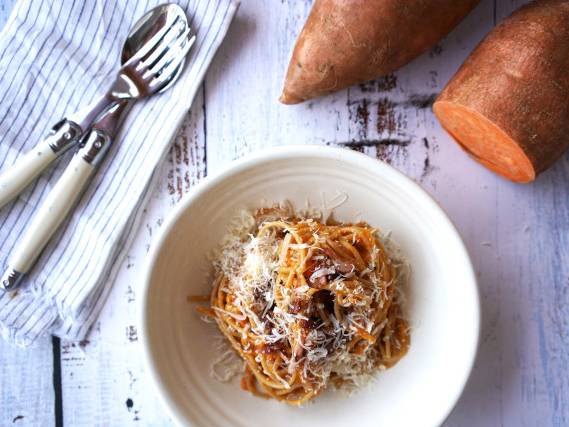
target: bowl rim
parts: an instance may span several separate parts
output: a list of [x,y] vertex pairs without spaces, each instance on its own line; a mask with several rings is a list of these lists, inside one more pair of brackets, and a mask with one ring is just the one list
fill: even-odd
[[475,330],[473,335],[474,341],[468,363],[468,369],[464,370],[454,398],[448,400],[446,407],[437,425],[443,424],[457,404],[470,378],[479,349],[481,324],[481,306],[479,286],[470,255],[460,233],[443,208],[432,196],[415,181],[384,161],[370,157],[365,154],[345,148],[316,145],[287,145],[260,149],[231,162],[212,174],[205,177],[187,193],[180,200],[167,215],[151,246],[146,259],[146,266],[142,273],[142,285],[139,298],[137,319],[139,334],[139,345],[142,349],[143,368],[165,411],[175,424],[197,427],[185,417],[182,410],[169,395],[168,389],[154,366],[148,337],[146,312],[148,305],[148,295],[152,276],[161,248],[174,226],[188,207],[202,194],[233,175],[267,162],[298,157],[318,157],[344,161],[354,164],[360,164],[368,168],[379,168],[396,180],[398,184],[407,188],[433,211],[438,212],[440,219],[451,235],[453,234],[462,253],[465,274],[470,278],[464,282],[470,284],[473,299],[474,318],[472,324]]

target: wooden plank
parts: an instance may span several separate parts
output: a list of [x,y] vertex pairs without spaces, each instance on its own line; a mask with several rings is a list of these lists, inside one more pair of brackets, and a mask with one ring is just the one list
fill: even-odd
[[51,338],[40,339],[35,347],[23,349],[14,347],[0,339],[0,425],[5,426],[12,425],[16,426],[21,425],[53,425],[54,421],[53,359]]
[[145,211],[141,227],[129,253],[122,266],[113,290],[94,329],[85,342],[77,343],[65,342],[62,346],[63,405],[65,422],[69,425],[127,426],[135,424],[168,426],[171,422],[165,414],[144,374],[138,345],[137,326],[137,293],[140,288],[140,278],[145,266],[146,254],[155,235],[167,214],[183,195],[205,175],[205,139],[203,135],[203,95],[200,90],[189,115],[184,123],[162,168],[158,184]]
[[[443,205],[448,208],[464,236],[478,271],[482,296],[483,324],[479,357],[470,382],[458,406],[448,421],[448,425],[466,425],[470,419],[481,425],[533,426],[538,425],[560,426],[569,423],[569,409],[566,404],[569,397],[569,386],[566,373],[568,368],[567,301],[567,269],[564,262],[568,253],[567,239],[558,232],[567,227],[567,189],[562,184],[567,178],[567,162],[566,157],[535,183],[529,186],[516,185],[505,181],[480,168],[471,176],[471,170],[453,166],[450,158],[444,161],[449,174],[446,178],[468,176],[468,180],[479,183],[468,188],[456,182],[444,196]],[[495,5],[494,14],[496,23],[526,1],[500,2]]]
[[309,11],[311,2],[287,0],[279,2],[246,1],[242,3],[239,12],[230,29],[226,40],[219,50],[206,78],[207,135],[209,143],[207,149],[208,171],[217,171],[234,159],[248,153],[272,146],[296,144],[324,144],[348,139],[348,115],[345,92],[295,106],[284,106],[277,101],[281,93],[283,78],[294,43]]
[[[502,267],[502,277],[498,276],[496,285],[501,287],[503,301],[496,336],[501,345],[500,360],[500,382],[503,402],[502,417],[513,425],[527,426],[536,425],[564,426],[569,424],[569,379],[567,375],[569,364],[569,336],[567,331],[569,313],[567,285],[568,271],[566,263],[569,249],[567,239],[562,230],[567,230],[569,192],[564,184],[568,177],[568,159],[566,155],[549,171],[530,186],[520,186],[504,183],[498,188],[497,201],[498,214],[496,228],[498,233],[496,253]],[[527,1],[516,0],[509,2],[497,2],[495,21],[499,22]]]

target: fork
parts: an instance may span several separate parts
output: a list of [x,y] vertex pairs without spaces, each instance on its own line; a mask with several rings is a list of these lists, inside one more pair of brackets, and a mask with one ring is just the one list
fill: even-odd
[[[17,289],[49,241],[80,197],[109,149],[125,110],[135,100],[143,98],[159,91],[166,80],[170,78],[184,59],[196,38],[185,24],[176,31],[163,33],[160,41],[155,40],[159,34],[153,37],[140,51],[124,64],[108,92],[102,97],[85,113],[78,113],[79,120],[66,119],[66,123],[70,123],[80,128],[77,132],[82,135],[82,129],[88,128],[95,121],[92,128],[81,141],[80,148],[41,206],[18,243],[10,257],[9,264],[0,281],[0,291],[13,291]],[[42,171],[36,168],[35,175]],[[0,186],[0,195],[3,190]]]
[[189,38],[190,32],[186,22],[178,18],[168,26],[164,27],[145,43],[143,47],[128,60],[119,71],[109,90],[92,104],[62,120],[53,127],[47,137],[25,154],[13,165],[0,175],[0,209],[23,190],[56,159],[79,142],[89,127],[100,115],[118,102],[139,100],[156,92],[172,72],[181,63],[196,37]]

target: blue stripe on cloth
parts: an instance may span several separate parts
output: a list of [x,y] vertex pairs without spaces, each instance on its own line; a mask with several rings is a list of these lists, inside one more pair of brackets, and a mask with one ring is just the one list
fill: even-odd
[[[64,64],[64,69],[56,73],[50,73],[49,78],[45,80],[59,81],[60,77],[65,75],[62,71],[72,63],[72,59],[76,56],[85,37],[90,32],[86,31],[75,31],[64,48],[64,49],[59,51],[58,61],[54,61],[53,63]],[[12,211],[11,209],[6,217],[13,221],[12,223],[12,227],[8,228],[4,226],[3,230],[7,230],[5,239],[2,243],[3,248],[5,246],[4,242],[6,241],[13,231],[13,225],[17,224],[23,229],[35,210],[40,201],[41,197],[46,190],[48,190],[48,186],[40,186],[41,194],[35,203],[31,204],[31,209],[28,209],[28,213],[27,217],[23,212],[18,212],[10,218]],[[85,2],[80,2],[82,3],[75,26],[77,28],[85,27],[86,28],[96,28],[93,32],[90,44],[92,45],[94,41],[98,30],[101,26],[102,19],[100,18],[91,24],[96,8],[96,3],[94,3],[87,22],[83,23],[82,19],[88,14],[83,13],[85,9]],[[81,38],[77,43],[77,48],[71,53],[65,50],[68,49],[76,34],[81,36]],[[71,21],[71,17],[76,14],[74,8],[75,2],[72,3],[70,12],[69,10],[70,19],[67,20],[64,28],[60,35],[60,39],[63,35],[68,25]],[[84,52],[79,61],[75,62],[76,66],[72,73],[77,72],[77,64],[80,64],[84,59],[88,57],[87,52]],[[12,237],[13,244],[9,247],[8,254],[12,250],[18,239],[13,236]],[[62,83],[60,91],[70,86],[65,82]],[[53,170],[49,173],[50,179],[47,181],[51,182],[54,172]],[[30,298],[28,301],[28,305],[33,304],[34,300]],[[68,92],[72,93],[78,88],[75,86]],[[38,187],[38,183],[36,182],[33,187],[33,192]],[[57,92],[55,96],[59,99],[62,94]],[[67,61],[61,61],[62,57],[66,57]],[[53,88],[52,90],[47,98],[48,100],[53,92]],[[12,304],[14,309],[19,306],[15,304]],[[44,56],[50,56],[49,50]],[[64,114],[61,110],[59,113],[60,117]],[[50,117],[54,122],[58,118],[52,119],[53,113]],[[20,314],[20,321],[25,318]],[[81,80],[77,79],[77,83],[81,83]],[[109,69],[111,68],[113,64],[109,64]],[[7,312],[6,315],[9,316],[11,312]],[[48,101],[46,101],[43,106],[47,105]]]
[[[88,320],[84,322],[76,322],[70,326],[66,332],[76,337],[82,337],[87,331],[86,326],[92,324],[98,313],[97,308],[99,311],[102,307],[101,299],[104,303],[104,297],[107,295],[98,295],[91,304],[83,304],[79,312],[78,319],[85,318]],[[211,43],[204,51],[206,51],[206,57],[212,57],[208,55],[212,49],[216,50],[218,46],[213,44],[218,38],[219,34],[216,34]],[[223,21],[225,20],[231,8],[227,8],[224,13],[220,12],[216,12],[215,16]],[[218,28],[218,33],[222,30],[223,26],[220,24],[218,27],[215,22],[210,25],[211,28]],[[198,75],[202,68],[210,63],[201,62],[197,70]],[[73,331],[74,327],[82,324],[77,331]]]
[[[32,192],[35,192],[37,187],[41,192],[40,196],[36,198],[34,203],[31,203],[26,216],[22,210],[27,206],[23,204],[14,203],[5,217],[1,227],[4,239],[0,244],[3,248],[6,248],[5,241],[12,241],[12,245],[9,246],[7,253],[11,251],[18,240],[17,237],[23,230],[27,222],[39,204],[41,197],[49,188],[49,186],[38,186],[39,182],[33,183]],[[91,21],[97,5],[93,4],[87,23],[83,23],[81,19],[87,14],[83,14],[85,3],[83,3],[75,26],[81,28],[82,25],[87,28],[91,28]],[[64,53],[67,61],[58,61],[67,67],[78,52],[79,48],[78,46],[72,53],[68,52],[60,52],[60,58]],[[74,32],[72,36],[76,34],[81,35],[81,40],[75,43],[79,46],[89,32],[85,31],[83,32]],[[48,172],[49,177],[48,182],[51,182],[55,171]],[[59,99],[61,96],[61,90],[54,95]],[[65,81],[61,88],[70,87]],[[91,43],[95,40],[96,31],[94,31]],[[79,62],[88,56],[84,53]],[[14,213],[13,209],[17,207],[21,210]],[[18,224],[19,229],[14,230],[14,224]],[[65,74],[60,71],[55,77]],[[72,17],[74,11],[72,7],[70,14]],[[71,87],[73,93],[77,88]],[[50,56],[50,52],[46,52],[46,56]],[[99,25],[101,19],[95,22]],[[59,118],[64,113],[61,110]],[[73,36],[70,40],[73,43]],[[28,301],[31,305],[32,300]],[[73,72],[77,71],[76,67]],[[81,82],[78,78],[77,82]],[[66,22],[71,22],[71,19]],[[66,46],[68,48],[69,42]]]
[[[140,144],[135,153],[135,157],[139,159],[137,163],[129,162],[130,168],[123,167],[124,163],[120,162],[116,172],[123,172],[120,177],[115,175],[108,181],[108,185],[102,192],[110,210],[119,209],[120,205],[133,198],[127,196],[132,194],[131,190],[133,183],[141,179],[138,175],[148,173],[141,166],[148,161],[148,156],[153,154],[153,144]],[[169,109],[165,108],[158,113],[157,122],[164,124],[159,127],[147,127],[139,129],[135,137],[136,141],[143,135],[150,141],[154,140],[164,132],[164,127],[168,125],[175,129],[178,125],[166,119],[172,117],[176,106],[173,102]],[[111,240],[117,233],[116,223],[114,229],[104,231],[113,221],[107,215],[105,219],[100,211],[95,211],[98,215],[94,222],[101,228],[99,236],[105,236],[104,240],[99,238],[97,243],[108,245]],[[90,283],[84,280],[85,273],[88,268],[100,270],[102,266],[95,263],[86,262],[101,247],[91,247],[85,244],[85,249],[90,249],[90,253],[84,253],[76,259],[83,262],[83,268],[79,271],[77,267],[72,270],[80,275],[78,279],[78,283]],[[200,38],[200,43],[196,42],[197,52],[207,52],[202,47],[208,39],[208,35],[217,9],[208,5],[216,3],[210,0],[205,6],[204,19],[207,30]],[[72,312],[76,312],[77,308],[75,302],[81,293],[85,293],[84,288],[74,287],[71,291],[76,295],[72,297],[71,303],[67,303],[67,296],[63,299],[62,304],[69,306]],[[128,179],[128,175],[133,176],[123,188],[117,187],[113,193],[110,187],[113,181],[119,180],[123,182]],[[192,82],[187,79],[181,88],[180,93],[187,93]],[[152,111],[150,108],[147,114],[148,118],[152,117]],[[136,170],[135,174],[128,174],[130,169]],[[143,147],[147,148],[146,152],[142,152]],[[135,195],[137,200],[139,195]],[[100,201],[96,202],[97,206]]]
[[[28,285],[15,295],[0,294],[0,332],[20,345],[28,345],[44,333],[53,333],[63,338],[81,339],[93,324],[112,288],[112,283],[140,222],[142,211],[157,176],[156,167],[165,156],[178,127],[189,109],[207,68],[226,33],[238,6],[235,0],[180,0],[179,4],[185,9],[197,34],[197,39],[175,90],[151,98],[134,106],[107,158],[74,212],[50,243],[30,275]],[[137,2],[130,0],[34,0],[30,2],[19,0],[0,40],[0,77],[4,72],[10,79],[0,78],[0,87],[8,103],[0,106],[0,163],[8,165],[40,139],[53,122],[92,100],[103,89],[101,85],[117,67],[121,44],[130,26],[147,10],[158,4],[160,0]],[[9,253],[31,217],[67,163],[62,160],[56,168],[39,179],[16,201],[0,211],[0,266],[5,265]],[[37,38],[29,50],[20,38],[26,30]],[[56,25],[47,25],[64,9],[68,16]],[[28,74],[34,65],[42,64],[40,72]],[[15,78],[14,88],[5,92]],[[16,64],[20,72],[10,70]]]
[[[82,271],[89,265],[94,265],[89,261],[93,253],[104,249],[96,244],[108,244],[109,238],[101,239],[100,234],[104,231],[97,228],[107,224],[101,224],[102,216],[93,217],[102,212],[96,208],[101,204],[108,206],[111,211],[124,202],[124,197],[128,194],[132,194],[131,185],[136,176],[137,171],[145,171],[140,167],[146,160],[141,151],[144,146],[150,150],[154,149],[152,143],[147,144],[139,144],[136,149],[126,150],[111,156],[117,165],[99,176],[104,176],[106,186],[93,193],[93,199],[88,201],[91,215],[86,213],[85,217],[96,227],[96,241],[89,241],[85,240],[77,245],[80,256],[75,257],[76,263],[57,263],[62,269],[55,274],[64,276],[64,282],[70,280],[75,272]],[[153,141],[164,127],[146,126],[136,127],[138,121],[132,121],[125,123],[126,134],[133,135],[133,141],[139,141],[144,134],[147,141]],[[154,116],[157,123],[168,123],[165,119],[171,115],[171,111],[163,109],[156,115],[156,110],[162,105],[158,99],[148,103],[152,105],[147,108],[141,121],[146,124]],[[115,188],[123,192],[115,199],[118,191],[110,192],[114,187],[113,182],[124,182],[130,175],[134,178],[121,188]],[[89,225],[88,223],[82,223],[72,230],[72,235],[81,236]],[[202,52],[201,47],[204,42],[204,37],[199,35],[194,52]],[[215,3],[210,0],[204,4],[204,10],[197,10],[196,13],[201,12],[200,16],[205,16],[210,3]],[[60,296],[61,287],[54,296],[57,300],[65,301],[67,295]],[[192,81],[188,79],[180,84],[192,85]],[[185,94],[187,88],[183,86],[179,92]],[[193,58],[188,67],[194,70]],[[91,248],[90,255],[84,252]],[[152,129],[156,130],[156,134],[150,133]],[[139,158],[139,163],[134,162]],[[178,102],[172,102],[173,106]],[[128,169],[123,165],[129,165]],[[200,34],[198,27],[196,31]],[[70,245],[64,249],[68,250]],[[65,305],[62,310],[66,310]],[[111,205],[114,201],[115,205]]]
[[[74,305],[72,301],[71,306],[76,310],[80,308],[79,312],[78,317],[81,317],[87,306],[87,305],[83,304],[83,305],[79,307],[75,307],[75,303]],[[217,10],[213,15],[215,18],[223,20],[226,16],[227,10],[223,13]],[[205,57],[207,57],[212,47],[212,43],[206,48],[201,51],[206,53]],[[204,62],[200,62],[200,66],[195,66],[199,73],[201,68],[204,66]],[[216,28],[215,22],[212,22],[207,28]],[[95,272],[87,278],[87,282],[91,281]],[[216,34],[212,41],[218,39]],[[205,35],[204,38],[206,40],[209,38]],[[81,300],[81,298],[78,299]],[[77,296],[76,299],[77,301]]]

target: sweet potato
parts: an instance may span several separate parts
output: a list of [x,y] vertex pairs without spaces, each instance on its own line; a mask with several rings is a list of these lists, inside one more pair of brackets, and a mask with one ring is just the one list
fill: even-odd
[[514,182],[530,182],[541,172],[550,166],[569,146],[569,0],[541,0],[522,7],[493,30],[478,46],[447,85],[434,104],[434,111],[441,124],[471,156],[490,169]]
[[296,43],[286,76],[283,92],[279,101],[286,104],[294,104],[391,73],[421,54],[450,32],[480,0],[315,0],[312,10]]

